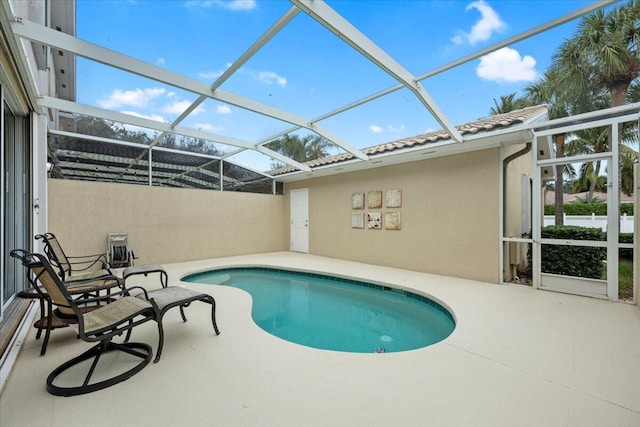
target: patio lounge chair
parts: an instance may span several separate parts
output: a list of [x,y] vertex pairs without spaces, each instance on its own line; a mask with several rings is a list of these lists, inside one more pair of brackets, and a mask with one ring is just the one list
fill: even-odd
[[153,273],[159,273],[160,278],[161,288],[148,291],[147,293],[137,295],[138,298],[153,299],[158,311],[156,320],[158,325],[159,341],[154,363],[159,362],[162,352],[164,341],[164,337],[163,318],[167,311],[175,307],[179,307],[183,322],[187,321],[183,308],[189,307],[192,302],[196,301],[200,301],[211,305],[211,319],[213,328],[216,335],[220,334],[216,320],[216,303],[214,298],[210,295],[198,292],[179,286],[168,286],[168,274],[161,265],[155,264],[149,264],[145,265],[130,267],[123,271],[123,280],[127,280],[131,276],[142,275],[146,276]]
[[[56,236],[52,233],[45,233],[34,236],[37,240],[43,240],[45,246],[44,250],[51,264],[56,268],[62,281],[66,282],[70,282],[78,280],[85,280],[97,278],[102,278],[106,276],[116,277],[109,268],[108,262],[105,254],[98,254],[72,257],[65,254]],[[99,266],[100,270],[87,271],[95,266]]]
[[[36,339],[40,339],[43,330],[45,330],[45,336],[41,348],[41,355],[45,355],[50,336],[51,330],[66,327],[75,320],[75,313],[65,313],[57,309],[53,310],[53,304],[45,289],[38,288],[37,284],[31,281],[31,277],[29,271],[27,271],[29,282],[34,286],[20,292],[16,295],[21,298],[38,300],[40,304],[40,318],[33,324],[37,330]],[[105,277],[98,279],[93,279],[86,281],[75,281],[65,285],[69,294],[74,296],[78,305],[82,305],[82,299],[90,297],[95,298],[101,291],[105,291],[104,301],[98,301],[107,303],[113,288],[118,288],[117,293],[121,291],[123,284],[118,278]],[[92,305],[82,307],[82,311],[89,311],[98,307],[100,305],[94,302]]]
[[[70,396],[88,393],[106,388],[123,381],[138,373],[151,361],[152,349],[148,344],[142,343],[128,342],[132,328],[148,321],[156,319],[158,309],[154,301],[130,296],[129,289],[121,289],[119,298],[115,299],[115,294],[110,295],[108,304],[96,308],[88,312],[82,309],[53,269],[45,256],[18,249],[11,251],[11,256],[20,259],[29,272],[29,280],[34,289],[41,294],[42,298],[50,301],[57,306],[57,311],[64,317],[75,319],[79,338],[88,342],[99,343],[82,354],[62,364],[50,373],[46,381],[48,392],[55,395]],[[91,383],[92,377],[99,364],[100,358],[106,353],[116,351],[125,353],[139,360],[134,366],[113,376],[109,376],[104,372],[97,373],[98,381]],[[79,384],[70,385],[67,383],[79,375],[65,375],[65,385],[54,384],[58,376],[75,367],[74,371],[85,368],[89,366],[88,371]],[[94,297],[81,299],[82,304],[102,301],[106,297]],[[126,332],[124,343],[114,343],[111,339]],[[114,363],[106,363],[106,369],[115,369],[121,363]],[[82,363],[93,358],[91,363]],[[145,295],[146,291],[139,287]]]

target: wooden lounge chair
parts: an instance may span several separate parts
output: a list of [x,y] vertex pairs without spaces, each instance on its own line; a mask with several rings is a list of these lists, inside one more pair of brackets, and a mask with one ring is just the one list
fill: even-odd
[[[105,254],[99,254],[79,256],[67,256],[55,235],[52,233],[45,233],[34,236],[37,240],[43,240],[45,246],[44,250],[50,262],[57,270],[62,281],[67,282],[100,278],[107,276],[117,278],[110,269]],[[89,270],[96,267],[101,267],[97,270]]]
[[[80,306],[90,303],[104,301],[104,296],[84,298],[78,301],[72,296],[67,287],[60,279],[45,256],[23,250],[12,250],[11,256],[20,259],[29,272],[29,280],[34,289],[41,294],[42,298],[51,301],[63,318],[73,319],[77,328],[79,338],[88,342],[98,342],[95,346],[78,356],[62,364],[50,373],[46,381],[48,392],[55,395],[70,396],[88,393],[106,388],[123,381],[138,373],[151,361],[152,349],[148,344],[128,342],[132,328],[148,321],[156,319],[159,311],[153,300],[138,298],[129,295],[129,289],[121,289],[118,295],[112,293],[108,298],[108,304],[99,306],[88,312]],[[105,372],[99,373],[97,382],[92,382],[92,377],[101,358],[105,353],[116,351],[126,353],[139,360],[133,367],[104,379]],[[79,384],[68,385],[70,378],[65,378],[65,385],[55,385],[56,378],[70,369],[80,369],[89,365],[88,371]],[[113,343],[112,338],[126,333],[123,343]],[[116,365],[107,365],[107,369],[113,369]],[[82,363],[93,358],[91,363]],[[139,288],[145,295],[146,290]]]

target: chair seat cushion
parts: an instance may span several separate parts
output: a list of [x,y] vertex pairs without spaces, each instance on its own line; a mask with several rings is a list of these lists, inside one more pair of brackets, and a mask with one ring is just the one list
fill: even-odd
[[151,303],[142,299],[128,296],[119,299],[98,309],[97,309],[83,315],[85,329],[85,333],[89,334],[102,330],[108,330],[122,323],[122,319],[126,319],[136,315],[138,313],[142,314],[152,307]]
[[107,278],[98,280],[86,281],[74,283],[65,282],[66,288],[68,292],[72,295],[87,293],[114,288],[120,286],[120,282],[115,278]]
[[76,273],[66,277],[65,283],[67,283],[81,280],[86,280],[108,276],[109,277],[113,277],[113,273],[107,270],[104,269],[82,273]]
[[[166,308],[198,299],[201,297],[206,297],[207,295],[183,287],[175,286],[168,286],[170,287],[149,291],[148,294],[149,298],[153,298],[159,309],[163,312]],[[137,297],[140,298],[144,298],[143,293]]]

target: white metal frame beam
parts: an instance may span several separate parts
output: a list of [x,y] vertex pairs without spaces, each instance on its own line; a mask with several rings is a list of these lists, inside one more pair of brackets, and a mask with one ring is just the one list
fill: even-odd
[[[450,124],[440,109],[421,86],[420,81],[471,61],[496,50],[533,36],[619,1],[615,0],[599,0],[567,14],[423,74],[414,76],[321,0],[291,0],[294,5],[276,22],[211,85],[178,74],[25,20],[12,16],[11,27],[17,40],[21,37],[72,53],[104,64],[198,94],[200,96],[168,127],[177,133],[177,125],[209,97],[275,119],[293,124],[293,127],[255,143],[243,141],[242,145],[230,144],[241,148],[223,157],[239,153],[247,149],[255,150],[306,172],[311,169],[263,146],[278,137],[301,128],[306,128],[322,136],[362,160],[369,160],[365,154],[318,126],[317,122],[364,104],[403,88],[409,88],[419,99],[456,142],[463,140],[455,127]],[[380,68],[398,80],[401,83],[313,119],[306,119],[218,88],[256,53],[297,16],[302,9],[314,19],[338,36]],[[162,135],[169,132],[162,130],[160,135],[151,145],[156,145]]]
[[[230,77],[256,53],[265,45],[283,28],[299,13],[299,9],[293,6],[242,55],[229,67],[223,73],[210,87],[213,92],[219,87]],[[197,108],[201,104],[208,98],[204,95],[200,95],[191,105],[172,122],[171,127],[175,127]],[[166,133],[162,132],[150,145],[155,146]]]
[[[621,0],[599,0],[579,9],[523,32],[446,64],[437,68],[419,75],[416,77],[419,82],[479,58],[487,54],[529,38],[564,24],[597,10],[620,1]],[[339,114],[370,102],[406,87],[402,84],[398,84],[365,97],[315,118],[311,120],[316,123]],[[298,130],[300,127],[294,127],[282,131],[263,140],[259,143],[263,144],[288,133]]]
[[[266,116],[306,128],[318,134],[362,160],[368,160],[367,156],[357,149],[326,130],[307,119],[278,109],[221,89],[212,90],[208,84],[162,68],[114,51],[76,38],[32,22],[19,20],[12,22],[11,27],[16,36],[40,43],[107,65],[178,88]],[[244,147],[255,149],[255,144],[250,147]]]
[[38,101],[40,106],[99,118],[155,130],[162,132],[173,133],[206,140],[218,142],[229,145],[253,149],[263,153],[304,171],[311,171],[309,167],[264,147],[257,147],[249,142],[234,138],[214,134],[200,130],[177,126],[172,128],[170,124],[117,112],[50,97],[41,97]]
[[411,90],[455,142],[463,142],[463,137],[445,115],[441,109],[422,86],[418,79],[357,29],[322,0],[290,0],[294,4],[334,34],[398,81],[405,87]]

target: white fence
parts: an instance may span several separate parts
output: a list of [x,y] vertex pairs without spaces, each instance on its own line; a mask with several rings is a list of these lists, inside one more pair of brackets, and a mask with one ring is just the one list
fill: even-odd
[[[596,227],[600,228],[604,231],[606,231],[607,221],[607,216],[597,216],[593,214],[590,216],[571,216],[564,214],[564,225],[572,225],[584,227]],[[634,216],[630,216],[623,214],[620,218],[620,233],[634,233]],[[555,217],[552,215],[544,215],[544,226],[555,225]]]

